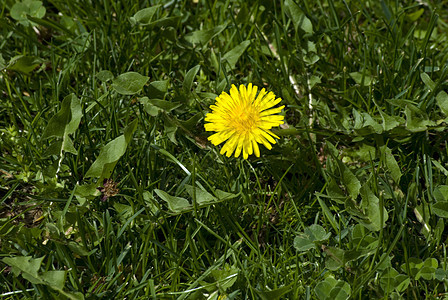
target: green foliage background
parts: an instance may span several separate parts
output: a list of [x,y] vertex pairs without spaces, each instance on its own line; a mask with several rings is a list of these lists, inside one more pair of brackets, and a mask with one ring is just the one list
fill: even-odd
[[[295,0],[219,1],[200,0],[154,1],[4,1],[0,5],[0,295],[2,299],[42,298],[97,299],[311,299],[442,298],[446,296],[447,280],[445,219],[448,215],[447,124],[448,108],[448,2]],[[260,158],[239,159],[219,156],[219,148],[208,143],[202,120],[217,96],[234,85],[251,83],[274,92],[285,105],[286,124],[276,131],[281,138],[271,151],[264,149]]]

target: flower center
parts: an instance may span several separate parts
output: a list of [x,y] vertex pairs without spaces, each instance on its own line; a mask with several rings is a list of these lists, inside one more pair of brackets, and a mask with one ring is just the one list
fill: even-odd
[[233,117],[230,123],[231,127],[233,127],[235,131],[239,132],[240,133],[248,133],[252,131],[257,127],[259,119],[259,115],[257,111],[252,107],[248,106],[250,107],[245,107],[236,112]]

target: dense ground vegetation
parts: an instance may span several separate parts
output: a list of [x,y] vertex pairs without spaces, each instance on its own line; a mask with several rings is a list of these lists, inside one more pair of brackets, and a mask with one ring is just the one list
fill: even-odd
[[[43,299],[276,299],[424,299],[445,298],[448,280],[445,221],[448,216],[448,118],[448,1],[441,1],[226,0],[120,1],[3,0],[0,9],[0,299],[38,298]],[[261,146],[261,157],[229,158],[219,154],[220,147],[208,143],[203,120],[218,95],[236,85],[251,83],[281,96],[286,123],[274,131],[280,138],[270,151]]]

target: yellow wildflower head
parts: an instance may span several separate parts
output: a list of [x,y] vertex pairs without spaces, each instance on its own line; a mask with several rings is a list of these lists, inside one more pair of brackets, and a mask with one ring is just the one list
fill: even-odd
[[226,153],[229,158],[235,150],[234,156],[239,157],[242,151],[245,160],[250,155],[254,154],[258,157],[260,156],[259,143],[264,145],[269,151],[276,142],[273,137],[280,138],[269,130],[272,128],[278,126],[284,123],[284,116],[278,115],[285,106],[273,107],[281,101],[281,97],[276,99],[274,93],[271,92],[267,93],[264,88],[257,94],[258,87],[254,86],[250,83],[247,88],[243,85],[240,85],[239,90],[233,84],[230,90],[230,95],[224,92],[216,98],[216,104],[210,106],[212,113],[207,114],[205,120],[207,122],[204,126],[206,131],[213,131],[217,132],[208,138],[214,145],[218,145],[227,140],[220,152],[222,154]]

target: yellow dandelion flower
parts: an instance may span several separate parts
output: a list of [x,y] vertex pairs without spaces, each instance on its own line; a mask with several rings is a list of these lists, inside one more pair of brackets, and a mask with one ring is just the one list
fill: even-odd
[[233,84],[230,90],[230,95],[224,92],[216,98],[216,104],[210,106],[212,113],[208,113],[205,118],[206,123],[204,126],[206,131],[213,131],[217,132],[208,138],[214,145],[218,145],[227,140],[220,152],[229,158],[235,150],[234,156],[239,157],[242,151],[245,160],[250,155],[254,154],[259,158],[260,152],[258,144],[263,144],[268,150],[272,149],[271,145],[276,143],[275,138],[280,138],[269,130],[272,128],[278,126],[284,123],[284,116],[278,115],[285,106],[273,107],[281,101],[281,98],[276,98],[273,92],[267,93],[264,88],[257,94],[258,87],[254,86],[250,83],[247,88],[241,84],[239,90]]

